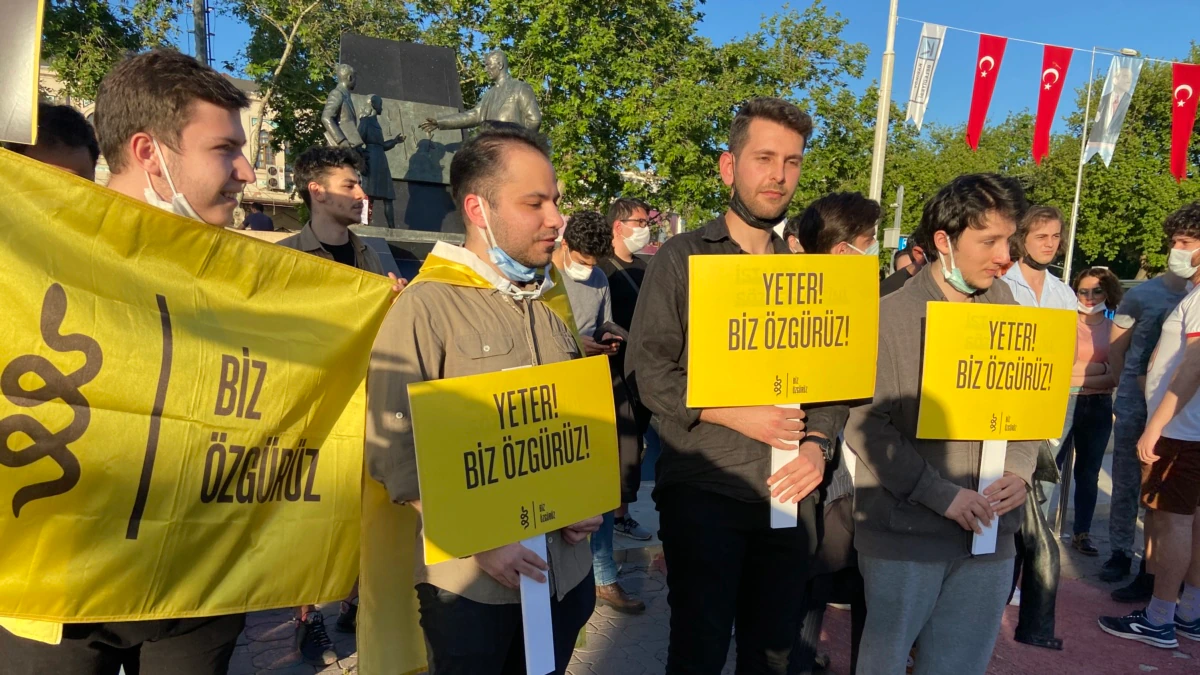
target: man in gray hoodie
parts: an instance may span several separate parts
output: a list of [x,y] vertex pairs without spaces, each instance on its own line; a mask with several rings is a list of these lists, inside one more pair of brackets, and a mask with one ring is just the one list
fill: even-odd
[[[882,300],[876,387],[872,401],[853,410],[845,431],[846,444],[856,449],[860,462],[856,476],[855,537],[869,610],[857,671],[862,675],[903,674],[910,648],[917,641],[915,675],[982,675],[987,669],[1012,580],[1015,534],[1022,521],[1025,490],[1035,466],[1038,442],[1009,442],[1004,475],[981,494],[978,490],[982,442],[917,439],[917,433],[926,309],[928,302],[965,302],[1017,305],[1006,284],[996,282],[999,271],[1009,260],[1009,240],[1028,205],[1017,181],[989,173],[957,177],[926,204],[918,230],[932,261],[899,291]],[[995,554],[972,557],[972,536],[998,517],[1000,523]]]

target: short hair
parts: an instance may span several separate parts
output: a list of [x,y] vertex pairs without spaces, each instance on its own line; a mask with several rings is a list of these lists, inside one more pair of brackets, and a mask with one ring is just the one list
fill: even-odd
[[912,248],[911,237],[909,241],[903,248],[895,250],[892,255],[890,267],[893,272],[899,271],[898,262],[901,256],[908,256],[912,261],[915,257]]
[[249,209],[255,211],[260,211],[260,212],[264,210],[262,204],[255,202],[249,202],[248,205]]
[[649,216],[650,207],[649,204],[642,200],[635,198],[624,197],[614,200],[607,210],[607,223],[610,228],[614,222],[627,219],[638,209],[644,209]]
[[1195,201],[1181,207],[1167,217],[1163,226],[1164,232],[1168,239],[1178,236],[1186,236],[1200,239],[1200,201]]
[[293,178],[297,191],[306,205],[311,207],[311,198],[308,188],[309,182],[317,182],[322,184],[330,170],[346,167],[362,172],[362,159],[358,152],[350,148],[341,146],[315,146],[306,150],[296,159],[293,169]]
[[543,137],[519,125],[508,123],[493,123],[464,143],[454,156],[450,168],[450,183],[451,195],[457,208],[461,211],[467,196],[471,194],[479,194],[490,202],[494,201],[497,182],[505,168],[504,150],[513,146],[533,149],[549,160],[549,148]]
[[794,104],[777,97],[757,97],[749,100],[738,111],[731,125],[729,140],[729,150],[734,156],[738,155],[748,139],[750,123],[755,119],[765,119],[787,127],[802,136],[806,146],[814,127],[811,117]]
[[800,215],[789,220],[785,226],[784,234],[796,237],[805,253],[827,254],[840,242],[852,243],[857,238],[867,233],[874,233],[882,214],[882,209],[879,203],[866,197],[860,193],[841,192],[827,195],[811,203]]
[[[1017,224],[1017,228],[1010,242],[1011,256],[1015,261],[1024,257],[1027,252],[1025,240],[1033,228],[1042,223],[1049,221],[1056,221],[1063,223],[1062,213],[1056,207],[1045,205],[1035,205],[1029,207],[1024,216]],[[1058,254],[1062,254],[1065,250],[1065,238],[1059,242]]]
[[223,76],[195,59],[172,49],[156,49],[126,59],[115,66],[100,83],[95,104],[95,121],[101,149],[113,173],[119,173],[126,166],[125,147],[131,137],[140,132],[150,133],[160,142],[177,151],[182,131],[189,121],[192,103],[204,101],[230,111],[239,110],[249,107],[248,97]]
[[507,56],[503,50],[496,49],[485,55],[484,60],[485,62],[489,60],[495,59],[499,61],[501,67],[507,69],[509,65]]
[[1090,277],[1098,279],[1100,288],[1105,292],[1105,303],[1108,309],[1115,311],[1118,306],[1123,295],[1123,289],[1118,278],[1107,267],[1091,267],[1078,274],[1073,280],[1072,289],[1077,292],[1083,280]]
[[563,233],[563,240],[569,248],[584,255],[602,258],[609,256],[612,252],[612,237],[611,224],[606,222],[604,216],[595,211],[582,211],[574,214],[569,218]]
[[968,228],[983,229],[987,215],[994,212],[1009,220],[1020,222],[1028,208],[1023,188],[1016,179],[995,174],[984,173],[960,175],[939,190],[925,205],[920,222],[913,235],[930,260],[937,260],[937,249],[933,243],[935,232],[945,231],[952,242],[956,242]]
[[[100,150],[95,132],[91,125],[79,111],[67,105],[56,105],[39,101],[37,116],[37,145],[49,148],[86,148],[94,165],[99,160]],[[0,146],[24,155],[31,146],[19,143],[4,143]]]

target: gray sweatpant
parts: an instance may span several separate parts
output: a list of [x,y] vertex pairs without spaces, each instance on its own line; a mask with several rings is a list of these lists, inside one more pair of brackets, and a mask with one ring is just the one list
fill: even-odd
[[918,648],[913,675],[984,675],[987,671],[1012,582],[1014,559],[981,561],[971,558],[948,562],[929,563],[886,560],[859,554],[859,567],[866,583],[867,621],[860,649],[857,675],[904,675],[910,650],[915,642]]
[[1133,557],[1141,492],[1141,464],[1137,453],[1136,444],[1143,432],[1147,421],[1146,405],[1144,399],[1119,396],[1115,400],[1114,411],[1116,416],[1113,432],[1113,444],[1111,512],[1109,522],[1110,544],[1113,551],[1121,550]]

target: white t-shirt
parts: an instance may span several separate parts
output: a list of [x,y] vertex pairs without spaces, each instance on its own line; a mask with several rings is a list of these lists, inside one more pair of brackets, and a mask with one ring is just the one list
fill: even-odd
[[[1147,373],[1146,390],[1148,414],[1152,416],[1163,399],[1176,372],[1181,364],[1187,340],[1192,337],[1200,337],[1200,293],[1194,288],[1168,316],[1163,325],[1158,347]],[[1189,441],[1200,441],[1200,396],[1193,396],[1186,406],[1165,426],[1162,436],[1176,440]]]

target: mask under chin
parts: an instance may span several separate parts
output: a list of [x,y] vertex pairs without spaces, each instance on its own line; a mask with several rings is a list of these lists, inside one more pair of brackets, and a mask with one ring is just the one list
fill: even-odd
[[761,230],[770,230],[779,224],[786,214],[787,210],[786,206],[782,211],[772,217],[764,218],[757,216],[750,212],[749,208],[740,197],[736,188],[732,188],[730,202],[730,208],[742,221],[751,226]]

